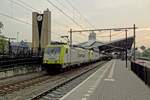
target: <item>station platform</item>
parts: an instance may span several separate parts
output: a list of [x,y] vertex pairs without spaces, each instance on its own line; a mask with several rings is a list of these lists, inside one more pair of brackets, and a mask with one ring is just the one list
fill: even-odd
[[67,94],[60,99],[61,100],[150,100],[150,89],[149,87],[145,85],[145,83],[140,80],[131,70],[130,72],[130,65],[128,61],[128,68],[126,68],[125,63],[126,65],[125,61],[122,61],[118,59],[113,59],[106,64],[90,76],[84,81],[76,87],[73,89]]

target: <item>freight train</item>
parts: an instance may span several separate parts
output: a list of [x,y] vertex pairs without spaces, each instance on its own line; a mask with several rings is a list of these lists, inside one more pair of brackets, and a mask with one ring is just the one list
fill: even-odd
[[63,44],[65,45],[60,44],[62,45],[49,45],[45,48],[43,60],[43,65],[49,73],[53,73],[63,71],[61,70],[67,69],[72,67],[81,66],[81,65],[93,63],[99,61],[101,57],[103,56],[99,54],[99,53],[92,50],[89,50],[77,47],[71,47],[68,45]]

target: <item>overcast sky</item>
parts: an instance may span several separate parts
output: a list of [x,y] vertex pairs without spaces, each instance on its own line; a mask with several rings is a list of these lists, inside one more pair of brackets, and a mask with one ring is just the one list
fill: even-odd
[[[103,28],[124,27],[129,27],[134,25],[132,24],[136,24],[136,26],[140,28],[137,32],[137,36],[136,40],[137,42],[137,46],[146,45],[144,46],[150,47],[150,0],[68,0],[76,9],[78,9],[82,16],[69,5],[66,1],[66,0],[49,0],[52,2],[61,9],[67,14],[72,17],[81,25],[82,25],[84,29],[93,28]],[[52,40],[56,40],[60,41],[60,35],[64,35],[70,29],[68,28],[79,29],[81,28],[77,26],[51,5],[46,1],[48,0],[20,0],[25,2],[29,5],[38,10],[42,12],[48,8],[52,13]],[[6,36],[13,37],[17,37],[17,32],[19,32],[19,40],[24,40],[31,41],[32,37],[32,27],[29,25],[15,21],[13,20],[0,15],[0,19],[4,24],[4,29],[2,34],[5,34]],[[19,3],[18,0],[1,0],[0,7],[0,13],[6,14],[12,17],[14,17],[25,21],[31,23],[32,21],[32,11],[36,11],[34,10],[28,10],[15,4],[16,2]],[[87,40],[87,37],[89,33],[79,33],[74,35],[74,43],[82,42]],[[113,37],[113,40],[120,38],[124,38],[126,34],[122,33],[118,33],[116,32],[112,34],[118,34]],[[108,32],[100,32],[96,34],[100,36],[105,36],[109,35]],[[103,41],[107,41],[110,39],[108,38],[97,37],[98,40]],[[83,17],[83,16],[90,21],[88,23]],[[129,32],[129,36],[132,36],[132,32]]]

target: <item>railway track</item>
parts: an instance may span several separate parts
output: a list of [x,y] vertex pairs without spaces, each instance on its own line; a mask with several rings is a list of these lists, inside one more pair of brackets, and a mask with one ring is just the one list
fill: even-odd
[[17,91],[21,89],[25,89],[24,88],[32,86],[40,83],[41,82],[42,82],[50,78],[52,76],[45,75],[40,76],[35,78],[25,80],[12,83],[9,84],[9,83],[5,85],[0,85],[0,94],[1,96],[11,93],[15,91]]
[[43,100],[48,100],[46,99],[50,98],[50,100],[57,100],[67,93],[69,91],[75,87],[88,77],[90,75],[97,70],[100,66],[101,65],[105,63],[106,62],[100,62],[98,63],[83,67],[83,66],[60,74],[54,75],[53,76],[47,75],[43,76],[28,80],[21,81],[16,83],[9,84],[0,86],[0,95],[8,99],[6,100],[36,100],[38,99]]
[[96,64],[92,67],[91,68],[87,68],[87,69],[69,78],[64,80],[58,84],[47,90],[29,99],[32,100],[58,100],[71,90],[74,88],[88,77],[98,69],[102,66],[99,66],[105,63],[99,63],[97,64]]

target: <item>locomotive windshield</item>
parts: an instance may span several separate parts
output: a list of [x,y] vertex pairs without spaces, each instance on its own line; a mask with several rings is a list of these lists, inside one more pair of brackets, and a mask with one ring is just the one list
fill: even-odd
[[59,47],[49,47],[45,49],[45,54],[47,55],[48,59],[52,59],[50,60],[54,59],[52,60],[58,60],[60,55],[61,48]]
[[52,48],[47,48],[47,54],[49,55],[53,54],[54,55],[60,53],[60,47],[50,47]]

